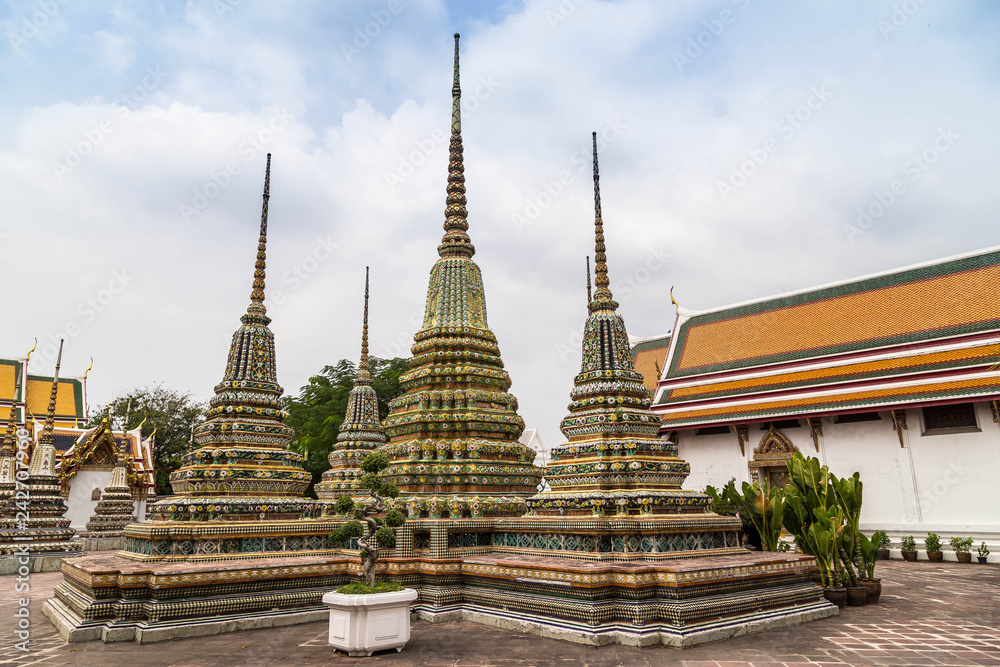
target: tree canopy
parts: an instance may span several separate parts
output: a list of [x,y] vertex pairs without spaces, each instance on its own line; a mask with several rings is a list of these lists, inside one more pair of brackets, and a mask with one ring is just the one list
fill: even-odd
[[181,466],[181,455],[186,451],[192,426],[203,421],[206,405],[194,400],[191,394],[168,389],[162,385],[125,390],[109,403],[99,406],[90,413],[88,427],[97,427],[110,412],[110,421],[113,428],[119,430],[134,428],[145,418],[141,431],[142,437],[147,437],[156,429],[156,434],[153,445],[153,459],[155,474],[156,494],[161,495],[170,494],[169,474]]
[[[320,481],[322,473],[330,467],[327,458],[334,445],[346,412],[349,393],[357,376],[357,365],[350,361],[342,360],[333,366],[325,366],[318,374],[311,377],[308,385],[302,387],[297,397],[286,397],[286,410],[290,414],[286,423],[296,431],[291,448],[307,456],[304,466],[313,476],[308,493],[314,497],[313,485]],[[407,360],[398,358],[388,360],[371,357],[370,362],[372,385],[378,398],[380,419],[384,419],[388,413],[388,403],[402,392],[398,377],[408,369]]]

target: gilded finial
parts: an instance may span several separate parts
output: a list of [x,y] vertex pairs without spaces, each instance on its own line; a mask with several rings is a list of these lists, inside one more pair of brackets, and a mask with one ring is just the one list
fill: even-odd
[[52,444],[55,418],[55,413],[57,397],[59,372],[61,365],[61,358],[63,349],[64,339],[60,339],[60,345],[56,363],[51,392],[45,421],[42,433],[39,438],[39,444]]
[[369,380],[370,376],[368,338],[368,321],[369,299],[369,267],[366,267],[366,274],[364,298],[363,325],[362,337],[361,356],[358,371],[358,380]]
[[616,310],[618,305],[613,299],[609,284],[606,249],[604,241],[599,180],[599,174],[597,148],[597,132],[592,132],[593,148],[593,169],[595,216],[595,275],[594,284],[597,288],[589,309],[591,313],[597,310]]
[[84,382],[87,379],[89,372],[93,367],[93,357],[90,358],[90,363],[85,372],[83,376]]
[[589,254],[586,258],[586,277],[587,297],[588,305],[592,300],[591,277],[590,271],[590,267]]
[[30,359],[30,357],[37,347],[37,338],[35,338],[34,341],[32,348],[29,350],[26,356],[25,365],[26,367]]
[[670,294],[670,298],[671,302],[675,307],[677,313],[679,313],[680,307],[679,303],[676,301],[672,293],[674,287],[672,286],[671,286],[669,294]]
[[266,242],[268,215],[271,154],[268,153],[266,166],[261,218],[260,224],[258,246],[255,264],[251,295],[251,303],[247,312],[247,316],[264,320],[265,325],[271,321],[266,316],[266,310],[263,304],[265,297]]
[[138,426],[137,427],[140,431],[140,438],[141,436],[141,429],[144,424],[147,420],[148,415],[144,415],[142,420]]
[[448,174],[444,228],[445,232],[441,244],[438,248],[439,257],[464,257],[471,258],[475,253],[475,249],[467,232],[469,226],[467,220],[468,216],[464,171],[463,147],[461,133],[461,97],[459,59],[459,34],[455,33],[454,69],[452,95],[453,99]]

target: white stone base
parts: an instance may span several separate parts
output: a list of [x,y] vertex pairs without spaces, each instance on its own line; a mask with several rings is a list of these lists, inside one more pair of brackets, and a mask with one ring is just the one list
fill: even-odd
[[409,606],[418,596],[416,589],[404,589],[403,591],[363,595],[348,595],[332,592],[323,595],[323,601],[329,608],[329,644],[337,649],[346,652],[351,656],[369,656],[375,651],[391,649],[401,650],[410,639],[410,619]]
[[[27,564],[30,572],[50,572],[60,570],[63,559],[83,555],[83,552],[69,552],[62,554],[47,554],[29,555]],[[0,558],[0,576],[17,574],[22,564],[19,560],[19,556],[4,556]]]
[[693,626],[677,627],[666,625],[637,627],[609,623],[602,627],[587,626],[557,619],[527,614],[507,613],[466,604],[438,612],[418,608],[416,612],[419,618],[431,622],[463,620],[513,631],[525,632],[539,636],[595,646],[602,646],[616,643],[636,647],[660,645],[682,648],[774,629],[792,626],[839,614],[839,608],[825,601],[812,605],[796,607],[725,619]]

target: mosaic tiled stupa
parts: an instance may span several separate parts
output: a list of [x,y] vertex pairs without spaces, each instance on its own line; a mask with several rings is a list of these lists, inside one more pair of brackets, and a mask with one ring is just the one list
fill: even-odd
[[[82,536],[90,539],[113,538],[121,537],[126,526],[135,520],[135,510],[128,478],[128,470],[131,466],[127,458],[127,441],[123,440],[117,447],[115,465],[109,482],[103,491],[92,516],[86,525],[87,532]],[[104,423],[109,423],[105,418]]]
[[13,496],[15,485],[16,463],[15,459],[17,438],[17,401],[13,400],[11,406],[6,432],[0,445],[0,520],[5,515],[4,508],[7,500]]
[[12,553],[19,548],[26,548],[33,556],[66,555],[81,553],[82,544],[70,526],[70,519],[65,517],[67,506],[61,494],[61,484],[59,476],[55,470],[56,454],[53,439],[59,373],[63,344],[61,340],[44,427],[32,452],[28,474],[27,485],[28,497],[27,502],[19,501],[16,494],[7,500],[7,507],[0,532],[0,549],[5,553]]
[[345,418],[340,427],[336,443],[328,457],[331,468],[322,474],[322,481],[314,487],[320,500],[335,501],[340,495],[349,495],[357,501],[370,497],[369,491],[359,488],[358,483],[362,475],[360,466],[363,458],[387,441],[379,417],[378,398],[372,385],[369,360],[368,339],[368,320],[369,276],[366,268],[361,355],[356,379],[348,397]]
[[459,66],[459,38],[456,34],[447,192],[443,240],[438,247],[439,259],[431,269],[423,326],[415,335],[410,369],[399,378],[405,392],[391,402],[384,428],[390,442],[383,448],[392,464],[385,474],[397,484],[410,517],[448,518],[520,515],[526,508],[524,499],[535,493],[542,472],[532,464],[536,452],[517,441],[525,426],[517,411],[517,399],[508,392],[512,382],[502,362],[497,341],[487,322],[486,302],[481,273],[473,258],[476,251],[469,237],[461,126]]
[[[533,514],[544,516],[637,516],[705,512],[710,499],[703,494],[680,489],[690,470],[689,465],[678,457],[677,444],[658,438],[660,418],[649,410],[651,400],[640,373],[634,369],[626,328],[610,289],[601,207],[596,132],[592,136],[595,216],[595,292],[588,305],[589,314],[584,327],[581,371],[576,375],[569,405],[570,414],[562,420],[561,428],[569,443],[553,449],[545,473],[549,488],[528,501]],[[717,533],[710,538],[725,546],[725,535]]]

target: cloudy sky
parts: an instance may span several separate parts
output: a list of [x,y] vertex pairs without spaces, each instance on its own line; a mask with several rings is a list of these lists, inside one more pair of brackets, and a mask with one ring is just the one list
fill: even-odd
[[[280,382],[293,393],[324,365],[358,355],[364,266],[372,266],[372,348],[377,356],[405,355],[422,315],[427,278],[442,233],[453,32],[461,32],[466,169],[471,229],[487,291],[489,315],[528,425],[554,446],[579,358],[579,335],[585,315],[584,256],[593,251],[589,132],[600,132],[602,189],[612,286],[633,336],[662,335],[674,324],[669,287],[683,306],[696,311],[999,244],[1000,118],[1000,13],[992,2],[910,0],[645,2],[584,0],[488,2],[421,0],[268,3],[249,0],[154,2],[6,1],[0,10],[4,42],[0,47],[0,273],[9,295],[0,338],[0,355],[22,357],[32,343],[67,338],[63,372],[79,376],[93,356],[89,402],[103,403],[125,388],[160,382],[206,399],[222,374],[230,338],[248,302],[266,150],[273,153],[267,300],[276,338]],[[33,356],[33,372],[51,372],[52,345]]]

